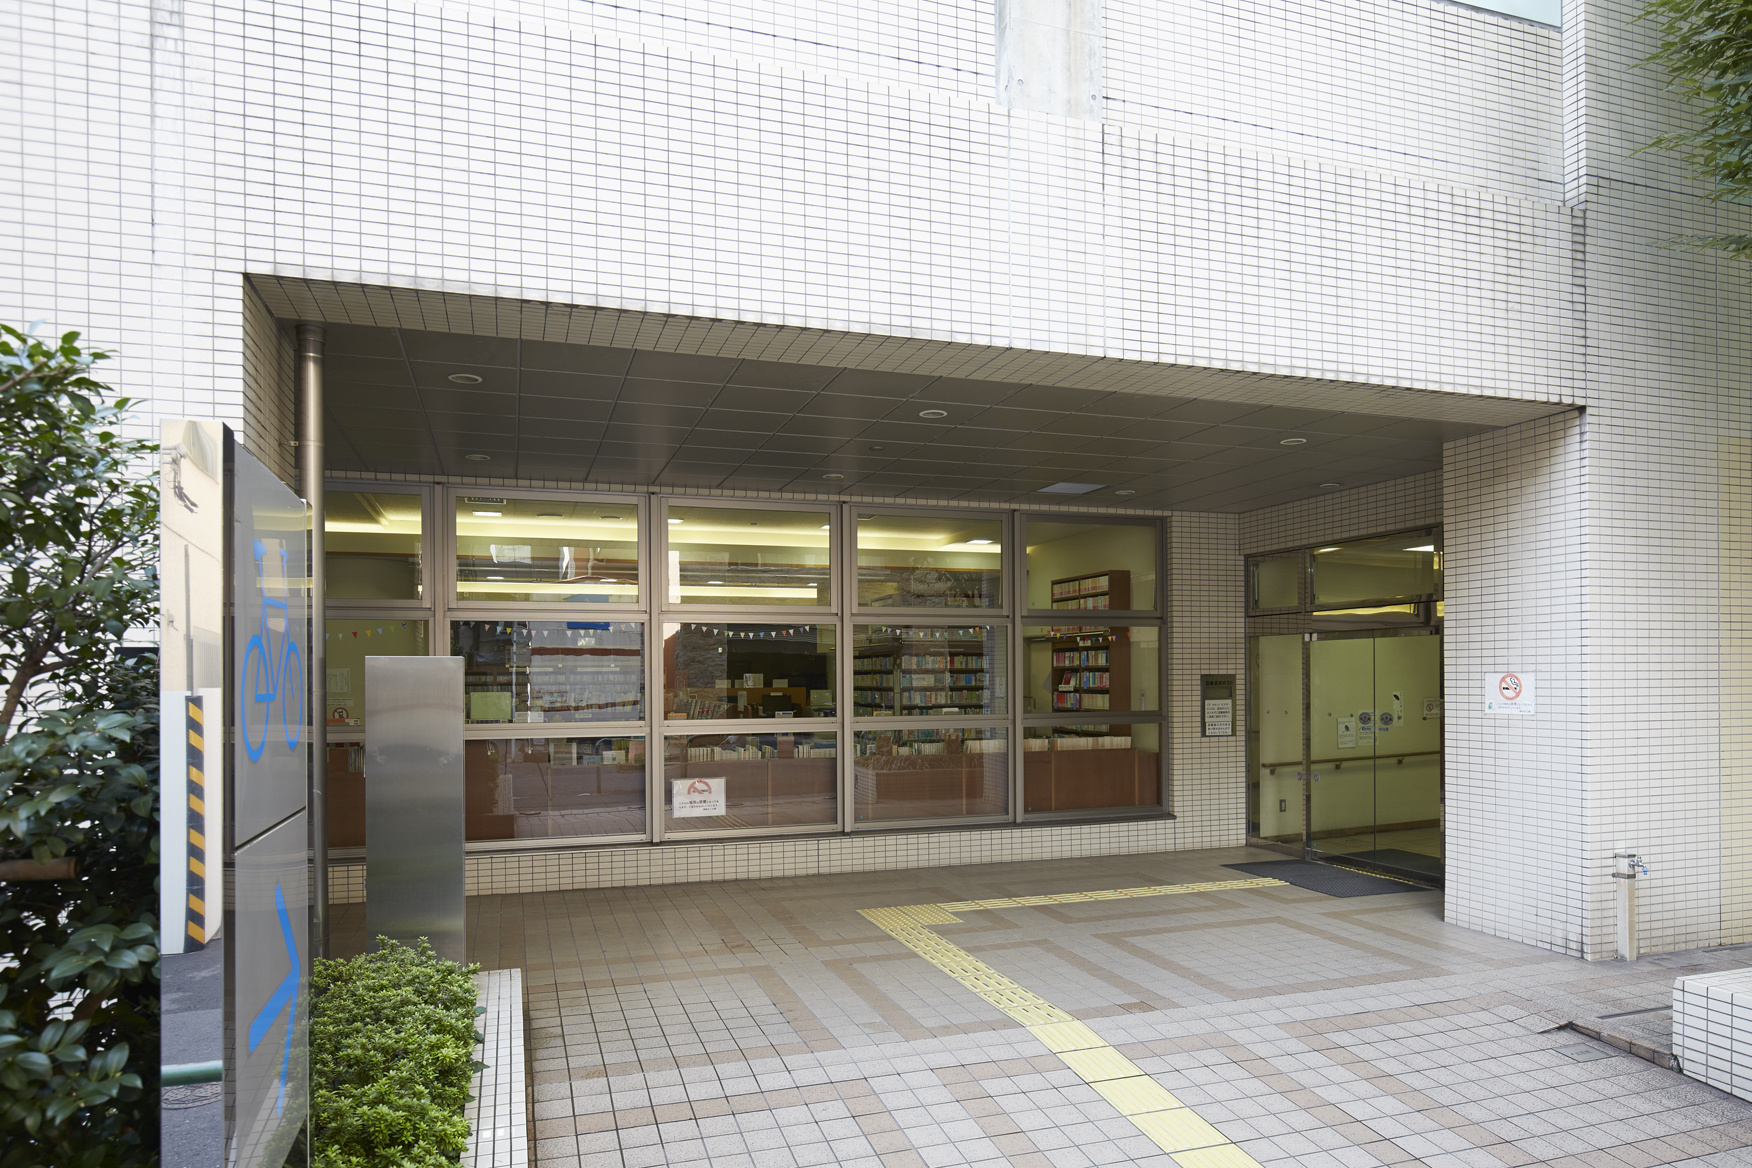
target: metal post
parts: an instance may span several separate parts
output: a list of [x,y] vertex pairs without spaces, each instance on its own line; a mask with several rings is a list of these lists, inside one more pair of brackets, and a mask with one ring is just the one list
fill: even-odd
[[299,442],[302,492],[310,512],[310,668],[308,708],[311,712],[311,761],[308,802],[313,863],[311,894],[312,953],[319,958],[328,956],[328,877],[326,803],[327,753],[326,730],[326,586],[324,473],[323,326],[302,324],[297,329],[296,381],[300,407]]
[[1614,879],[1617,883],[1617,955],[1621,960],[1636,961],[1639,951],[1636,916],[1636,883],[1639,871],[1646,874],[1648,870],[1637,853],[1626,851],[1619,851],[1614,853]]

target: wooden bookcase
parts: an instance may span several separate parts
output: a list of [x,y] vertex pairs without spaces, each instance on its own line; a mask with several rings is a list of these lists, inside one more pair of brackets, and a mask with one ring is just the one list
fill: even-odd
[[897,633],[859,646],[853,652],[853,707],[857,716],[890,715],[918,717],[939,714],[979,714],[987,712],[1000,688],[994,685],[986,642],[982,636],[910,638]]

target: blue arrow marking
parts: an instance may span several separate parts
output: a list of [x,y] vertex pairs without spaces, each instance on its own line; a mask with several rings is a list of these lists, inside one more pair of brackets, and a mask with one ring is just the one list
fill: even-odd
[[290,964],[289,972],[251,1023],[248,1033],[248,1051],[253,1054],[283,1010],[287,1011],[286,1038],[282,1059],[275,1113],[277,1118],[283,1111],[289,1065],[289,1058],[296,1012],[293,997],[301,976],[301,963],[280,883],[275,884],[275,903]]

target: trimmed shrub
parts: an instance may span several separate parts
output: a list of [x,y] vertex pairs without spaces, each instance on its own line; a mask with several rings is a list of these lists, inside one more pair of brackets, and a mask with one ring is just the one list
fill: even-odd
[[473,1053],[484,1038],[476,1029],[476,988],[471,976],[478,968],[440,960],[423,937],[415,949],[379,936],[379,950],[350,959],[314,961],[312,979],[311,1064],[313,1168],[444,1168],[459,1162],[470,1133],[464,1114],[470,1079],[482,1066]]

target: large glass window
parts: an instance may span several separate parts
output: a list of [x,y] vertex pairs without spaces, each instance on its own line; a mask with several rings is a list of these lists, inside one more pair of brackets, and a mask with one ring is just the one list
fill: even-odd
[[1256,557],[1248,562],[1249,606],[1251,610],[1289,609],[1301,605],[1300,581],[1305,569],[1304,553],[1296,552],[1284,555]]
[[853,631],[854,713],[858,716],[905,716],[909,717],[996,714],[1006,713],[1007,641],[1009,630],[1001,626],[857,625]]
[[1313,588],[1315,609],[1325,609],[1371,601],[1412,600],[1439,596],[1440,552],[1434,531],[1427,531],[1333,544],[1313,549]]
[[644,716],[644,666],[643,625],[637,622],[468,620],[452,622],[451,652],[465,658],[465,715],[468,724],[618,722],[641,720]]
[[664,710],[667,718],[696,720],[730,718],[807,718],[835,715],[835,652],[837,629],[832,624],[774,624],[687,622],[664,625]]
[[466,741],[465,746],[465,834],[468,841],[552,839],[561,837],[642,835],[647,831],[645,741],[642,737],[608,737],[600,738],[515,738]]
[[837,737],[834,733],[790,733],[672,735],[665,739],[664,772],[665,831],[670,834],[704,831],[831,825],[838,823]]
[[331,618],[327,620],[325,650],[327,662],[326,690],[328,734],[334,738],[363,736],[365,723],[365,658],[369,656],[423,656],[428,654],[428,622],[424,620],[354,619]]
[[1160,629],[1154,626],[1030,626],[1024,629],[1026,686],[1024,713],[1040,714],[1070,711],[1142,712],[1159,710]]
[[669,604],[723,606],[754,605],[827,607],[832,601],[830,562],[831,513],[827,510],[771,510],[670,505],[665,516],[668,537],[667,594]]
[[1030,518],[1026,522],[1028,608],[1039,610],[1129,609],[1150,611],[1157,607],[1158,524],[1151,522],[1115,523],[1071,523]]
[[857,518],[858,604],[865,607],[910,608],[1002,608],[1002,558],[1003,524],[999,519],[937,514],[859,514]]
[[610,603],[633,604],[639,601],[638,512],[633,502],[578,502],[471,495],[456,500],[456,596],[457,600]]
[[1079,724],[1027,727],[1023,733],[1024,811],[1033,815],[1161,806],[1161,729],[1158,723],[1136,724]]
[[854,785],[855,819],[859,823],[1001,815],[1008,811],[1009,772],[1006,729],[995,727],[972,728],[882,729],[855,733]]
[[422,597],[422,494],[332,490],[325,492],[325,553],[327,594],[330,600],[416,600]]

